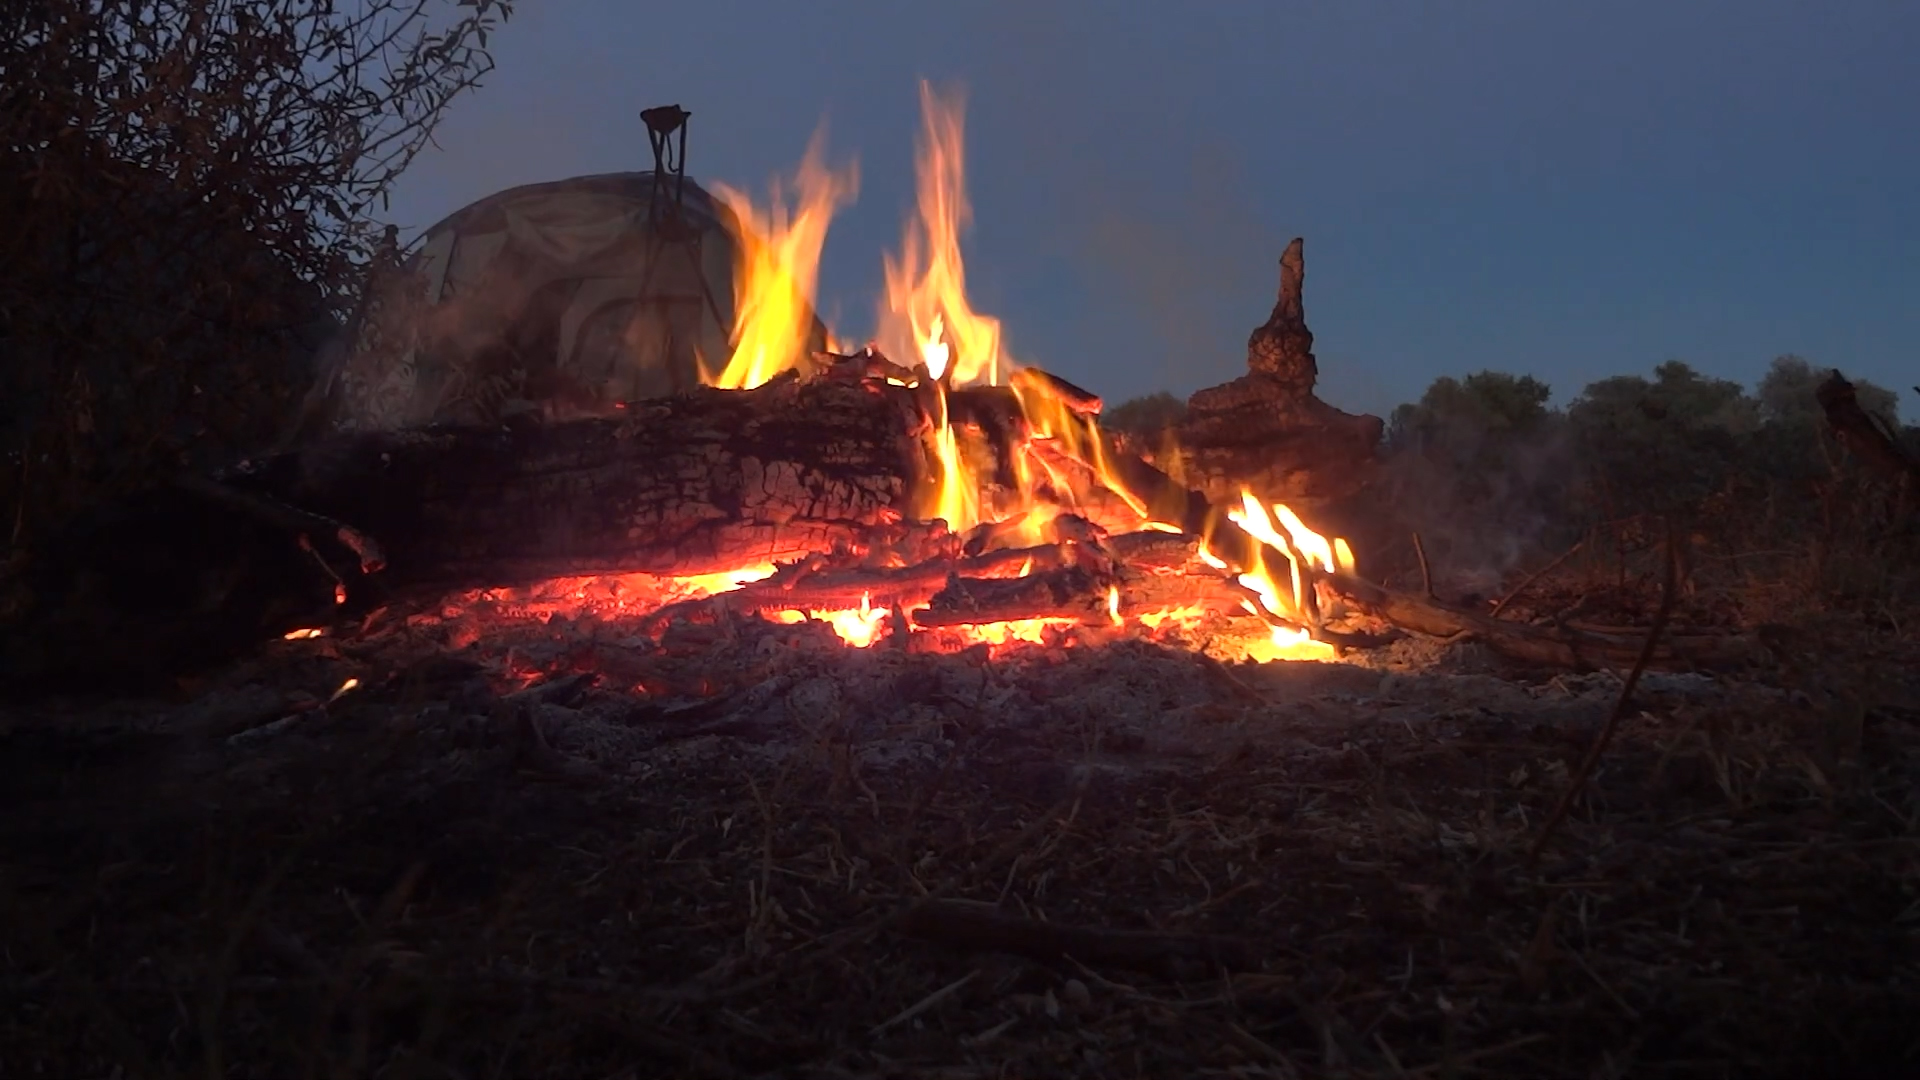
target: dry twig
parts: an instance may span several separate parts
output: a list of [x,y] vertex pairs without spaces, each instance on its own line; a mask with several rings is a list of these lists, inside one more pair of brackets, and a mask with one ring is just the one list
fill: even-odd
[[1528,852],[1527,861],[1529,866],[1537,863],[1540,853],[1562,823],[1592,774],[1600,758],[1630,706],[1634,690],[1654,655],[1657,644],[1670,618],[1676,597],[1678,580],[1678,556],[1676,532],[1670,518],[1666,524],[1666,554],[1661,601],[1639,656],[1624,680],[1616,704],[1604,726],[1588,750],[1553,810],[1542,824]]

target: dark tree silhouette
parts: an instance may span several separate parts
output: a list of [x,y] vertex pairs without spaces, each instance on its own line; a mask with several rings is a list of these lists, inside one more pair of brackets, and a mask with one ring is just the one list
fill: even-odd
[[7,515],[0,545],[19,542],[97,496],[262,445],[285,420],[312,349],[353,295],[373,245],[369,216],[455,99],[491,69],[487,35],[511,11],[508,0],[7,0],[0,4],[0,222],[0,506]]

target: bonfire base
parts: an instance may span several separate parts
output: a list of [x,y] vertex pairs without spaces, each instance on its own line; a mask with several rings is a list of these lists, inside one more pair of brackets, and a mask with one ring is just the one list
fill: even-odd
[[[285,642],[178,699],[12,715],[6,766],[11,995],[0,1042],[53,1075],[213,1072],[346,1074],[364,1060],[424,1060],[468,1076],[1179,1075],[1314,1072],[1331,1054],[1355,1074],[1582,1078],[1622,1064],[1667,1076],[1900,1075],[1918,997],[1897,971],[1903,876],[1915,858],[1906,764],[1920,748],[1919,686],[1865,701],[1859,740],[1827,745],[1782,689],[1692,676],[1649,676],[1587,799],[1534,866],[1524,852],[1619,688],[1606,675],[1529,685],[1455,671],[1470,650],[1426,647],[1389,671],[1334,664],[1234,666],[1227,684],[1193,653],[1144,645],[937,656],[842,648],[822,626],[739,625],[682,656],[585,620],[497,624],[476,647],[448,640],[463,620],[393,614],[364,635]],[[180,1002],[202,1002],[193,1038],[180,1037]],[[1916,657],[1888,657],[1888,672],[1920,670]]]

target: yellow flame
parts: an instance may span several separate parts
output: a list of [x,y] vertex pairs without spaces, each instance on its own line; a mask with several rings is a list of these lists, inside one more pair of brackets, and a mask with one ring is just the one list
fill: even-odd
[[1355,561],[1353,553],[1347,541],[1342,538],[1335,538],[1333,542],[1333,552],[1335,562],[1338,572],[1345,574],[1351,574],[1355,572]]
[[949,529],[956,533],[965,532],[981,522],[980,486],[974,473],[962,455],[958,434],[949,422],[946,395],[943,388],[935,384],[935,394],[938,405],[932,435],[936,472],[933,517],[946,521]]
[[[1009,384],[1036,439],[1053,440],[1069,457],[1084,463],[1090,471],[1092,480],[1121,498],[1143,522],[1152,520],[1150,509],[1142,498],[1133,493],[1114,468],[1107,452],[1106,440],[1094,419],[1074,411],[1043,378],[1027,377],[1027,372],[1016,372]],[[1030,470],[1021,470],[1018,477],[1022,485],[1023,503],[1031,506],[1038,502],[1037,486],[1039,478]],[[1048,468],[1048,477],[1056,488],[1073,486]],[[1083,490],[1072,490],[1075,499],[1084,499],[1088,493]]]
[[886,609],[875,610],[871,605],[870,593],[863,593],[859,609],[829,610],[787,610],[771,613],[772,621],[787,624],[797,624],[811,619],[827,623],[846,645],[857,648],[867,648],[877,640],[883,625],[891,615]]
[[1262,662],[1277,660],[1312,661],[1330,662],[1338,657],[1332,645],[1312,639],[1306,630],[1272,627],[1269,640],[1250,643],[1246,648],[1249,659]]
[[325,635],[324,628],[303,628],[289,631],[283,635],[283,639],[288,641],[317,639]]
[[730,591],[746,584],[771,577],[777,569],[773,564],[768,563],[736,570],[701,575],[679,576],[671,580],[690,593],[712,594]]
[[964,189],[964,104],[958,93],[942,97],[923,79],[920,91],[924,127],[917,147],[917,213],[905,227],[899,259],[889,256],[884,259],[885,303],[879,314],[877,340],[883,352],[896,357],[920,357],[937,378],[950,371],[953,384],[1000,383],[1012,361],[1001,350],[1001,323],[996,319],[975,312],[968,300],[958,235],[971,223],[971,209]]
[[[1245,567],[1238,580],[1259,596],[1262,607],[1275,616],[1296,621],[1305,617],[1303,566],[1329,573],[1352,570],[1352,550],[1343,538],[1330,540],[1308,527],[1293,510],[1280,502],[1265,507],[1250,491],[1243,489],[1241,508],[1228,510],[1227,518],[1266,546],[1255,550],[1253,566]],[[1313,640],[1306,629],[1273,627],[1266,647],[1249,652],[1256,659],[1328,660],[1335,656],[1332,646]],[[1278,550],[1287,561],[1289,591],[1283,593],[1273,568],[1265,566],[1261,551]],[[1199,553],[1204,561],[1225,566],[1202,545]]]
[[1120,598],[1117,586],[1109,585],[1107,597],[1107,609],[1109,617],[1113,625],[1118,626],[1124,625],[1124,621],[1120,614]]
[[723,184],[712,184],[712,195],[732,212],[738,223],[738,253],[734,282],[735,319],[732,356],[713,384],[725,389],[749,389],[809,360],[809,347],[815,324],[814,300],[820,256],[833,214],[857,195],[859,170],[853,161],[837,172],[824,165],[824,133],[815,133],[794,179],[798,203],[790,208],[776,179],[766,213],[759,212],[745,194]]
[[360,680],[356,677],[348,677],[328,699],[329,704],[338,700],[343,696],[360,685]]

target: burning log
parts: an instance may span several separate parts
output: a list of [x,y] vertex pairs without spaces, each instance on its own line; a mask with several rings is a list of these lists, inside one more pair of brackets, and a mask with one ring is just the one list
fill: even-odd
[[908,396],[903,389],[785,377],[748,391],[704,390],[632,406],[621,416],[556,424],[378,433],[337,440],[269,462],[230,480],[359,528],[384,543],[389,585],[452,587],[515,584],[568,575],[613,572],[694,575],[799,559],[817,553],[891,546],[922,557],[944,530],[904,524],[897,508],[924,467],[907,418]]
[[1110,583],[1078,565],[1010,579],[955,578],[931,598],[927,607],[912,614],[916,625],[925,627],[995,624],[1042,618],[1070,619],[1089,624],[1110,621],[1107,587]]
[[0,628],[1,680],[97,669],[103,656],[129,676],[175,674],[312,620],[337,602],[413,592],[505,586],[589,573],[705,574],[841,551],[853,559],[878,548],[912,563],[958,550],[942,522],[908,522],[901,512],[928,471],[908,389],[882,384],[783,377],[751,391],[705,390],[633,406],[622,415],[557,423],[411,430],[343,436],[234,470],[214,482],[194,481],[109,507],[39,554],[11,584],[10,618]]

